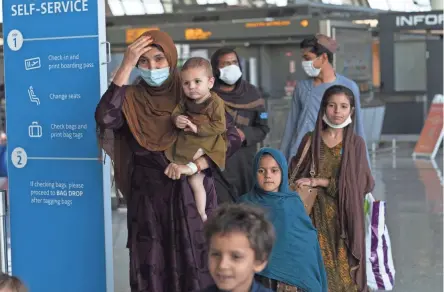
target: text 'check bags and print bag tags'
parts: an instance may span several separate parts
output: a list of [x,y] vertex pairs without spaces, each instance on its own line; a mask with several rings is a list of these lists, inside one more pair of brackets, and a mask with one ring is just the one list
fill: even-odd
[[390,291],[393,289],[395,281],[395,270],[392,256],[390,239],[387,227],[385,223],[386,207],[386,201],[376,201],[370,192],[366,196],[364,204],[364,210],[366,234],[365,236],[366,248],[366,257],[367,283],[369,287],[374,290],[386,291]]

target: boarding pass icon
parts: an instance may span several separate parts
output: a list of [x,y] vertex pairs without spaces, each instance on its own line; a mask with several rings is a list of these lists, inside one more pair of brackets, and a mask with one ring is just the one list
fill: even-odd
[[41,62],[40,57],[36,57],[34,58],[26,59],[25,62],[25,70],[30,70],[37,69],[41,67]]

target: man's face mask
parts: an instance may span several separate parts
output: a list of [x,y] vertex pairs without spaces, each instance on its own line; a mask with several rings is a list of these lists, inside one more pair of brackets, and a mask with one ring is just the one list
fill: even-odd
[[168,67],[164,67],[166,68],[157,69],[149,70],[151,69],[138,68],[142,78],[144,79],[147,84],[154,87],[158,87],[160,86],[168,79],[169,75],[170,68]]
[[220,74],[219,78],[226,83],[230,85],[232,85],[236,83],[242,75],[242,73],[238,65],[230,65],[219,69],[220,73]]
[[307,61],[303,61],[302,64],[302,66],[306,74],[311,77],[315,77],[319,76],[320,72],[321,72],[321,68],[315,68],[313,64],[316,59],[318,59],[319,58],[315,58],[314,60]]

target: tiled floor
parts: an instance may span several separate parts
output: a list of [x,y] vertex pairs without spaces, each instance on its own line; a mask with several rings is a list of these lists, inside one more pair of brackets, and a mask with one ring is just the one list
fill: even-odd
[[127,238],[126,215],[127,215],[125,210],[118,210],[113,213],[113,240],[114,256],[113,254],[114,262],[114,292],[130,292],[128,279],[129,273],[129,264],[128,251],[125,247]]
[[[412,148],[402,144],[394,156],[391,151],[381,153],[372,159],[372,167],[376,181],[374,195],[377,199],[386,200],[387,204],[387,222],[390,233],[396,270],[396,281],[395,292],[443,292],[443,188],[442,183],[443,159],[442,150],[434,161],[426,160],[414,160],[411,157]],[[115,292],[130,292],[128,286],[128,253],[125,248],[126,232],[126,213],[122,211],[115,211],[113,217]]]

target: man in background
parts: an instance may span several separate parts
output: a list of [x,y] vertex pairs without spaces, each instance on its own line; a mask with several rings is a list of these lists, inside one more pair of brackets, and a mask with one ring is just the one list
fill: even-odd
[[296,154],[302,139],[306,133],[314,129],[321,101],[325,91],[330,87],[334,85],[342,85],[351,89],[355,97],[356,109],[355,107],[356,127],[357,134],[365,139],[360,100],[360,94],[358,86],[354,81],[336,73],[333,67],[333,55],[337,52],[338,46],[335,40],[327,36],[320,34],[302,40],[300,47],[302,55],[302,66],[309,79],[298,81],[293,94],[292,102],[281,144],[281,150],[289,161]]

